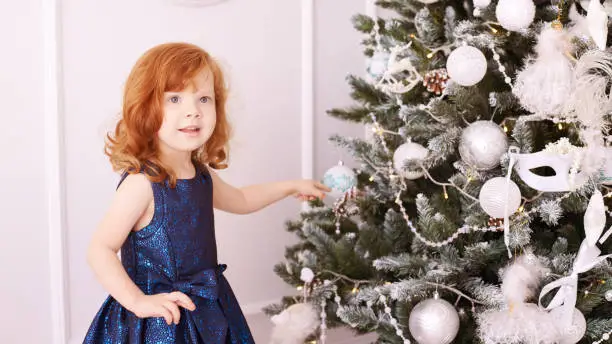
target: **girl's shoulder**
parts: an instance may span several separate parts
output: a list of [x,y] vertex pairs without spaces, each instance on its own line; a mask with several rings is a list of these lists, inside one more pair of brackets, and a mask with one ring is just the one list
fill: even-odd
[[130,191],[137,192],[147,192],[147,190],[151,190],[151,183],[145,173],[135,173],[123,172],[116,188],[118,190],[122,189],[124,190],[126,189]]

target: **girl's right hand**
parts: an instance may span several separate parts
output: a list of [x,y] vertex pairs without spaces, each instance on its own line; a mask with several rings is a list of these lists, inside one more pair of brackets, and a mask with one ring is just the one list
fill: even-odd
[[186,295],[178,291],[168,293],[163,293],[151,295],[140,295],[135,301],[132,312],[139,318],[158,317],[163,317],[168,325],[173,323],[178,324],[180,320],[180,315],[179,306],[191,311],[195,310],[195,305],[191,299]]

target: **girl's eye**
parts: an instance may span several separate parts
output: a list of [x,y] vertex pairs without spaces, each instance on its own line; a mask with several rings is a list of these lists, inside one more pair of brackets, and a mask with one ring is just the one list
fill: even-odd
[[178,103],[179,99],[179,97],[177,96],[173,96],[169,98],[170,102],[174,103]]
[[210,99],[210,97],[206,96],[200,98],[201,103],[207,103]]

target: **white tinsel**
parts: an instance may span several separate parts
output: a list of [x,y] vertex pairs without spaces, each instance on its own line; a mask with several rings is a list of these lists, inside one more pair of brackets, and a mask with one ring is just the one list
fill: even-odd
[[556,226],[563,213],[563,211],[558,201],[556,200],[547,200],[540,203],[539,208],[540,217],[541,217],[543,221],[552,226]]
[[518,219],[510,224],[509,242],[509,246],[513,248],[516,247],[525,247],[530,243],[532,230],[529,225],[527,217]]

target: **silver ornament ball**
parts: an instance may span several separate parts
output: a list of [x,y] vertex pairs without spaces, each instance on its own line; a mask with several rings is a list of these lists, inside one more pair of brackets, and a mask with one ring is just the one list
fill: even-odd
[[612,289],[607,291],[606,291],[604,295],[605,299],[610,302],[612,302]]
[[496,16],[501,26],[510,31],[519,31],[528,28],[535,18],[536,7],[533,0],[500,0],[497,5],[496,10]]
[[487,69],[487,61],[483,53],[477,48],[470,46],[461,46],[450,53],[446,64],[447,72],[451,80],[462,86],[473,86],[482,80],[486,73]]
[[448,344],[452,342],[458,333],[460,321],[458,314],[453,305],[442,299],[436,298],[420,301],[413,309],[410,314],[409,321],[409,329],[411,334],[419,344]]
[[510,179],[509,184],[508,197],[506,198],[507,179],[503,177],[496,177],[487,181],[480,190],[479,199],[481,206],[486,213],[493,218],[504,218],[506,203],[508,204],[508,214],[511,215],[520,207],[521,201],[521,194],[517,185]]
[[412,170],[404,169],[404,164],[405,166],[407,160],[418,160],[420,161],[426,158],[428,154],[428,150],[420,144],[412,142],[406,142],[398,147],[394,153],[393,160],[395,170],[405,178],[413,180],[422,177],[424,173],[421,169],[416,170]]
[[496,124],[490,121],[476,121],[463,130],[459,147],[459,152],[463,161],[477,170],[481,171],[493,169],[499,165],[501,156],[508,150],[508,140],[506,135],[502,129]]

